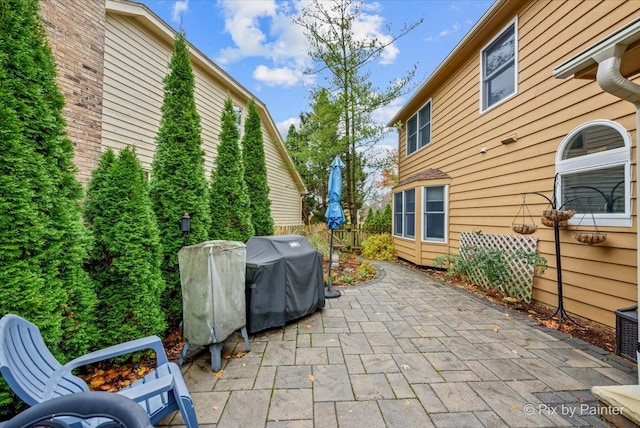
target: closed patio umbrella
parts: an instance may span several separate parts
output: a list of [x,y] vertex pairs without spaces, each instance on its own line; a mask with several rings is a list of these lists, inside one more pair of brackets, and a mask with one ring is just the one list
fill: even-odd
[[341,295],[339,291],[331,288],[331,272],[333,245],[333,231],[346,221],[343,210],[340,203],[342,190],[342,178],[341,171],[344,165],[339,156],[336,156],[331,164],[331,169],[329,177],[328,186],[329,203],[325,215],[327,226],[331,231],[330,237],[329,260],[328,277],[327,286],[325,293],[325,298],[335,298]]

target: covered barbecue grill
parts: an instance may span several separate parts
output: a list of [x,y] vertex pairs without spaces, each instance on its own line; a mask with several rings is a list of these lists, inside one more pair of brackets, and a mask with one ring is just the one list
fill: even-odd
[[246,246],[240,242],[219,240],[183,247],[178,253],[183,300],[183,334],[187,341],[181,355],[181,362],[191,346],[210,346],[212,370],[217,371],[221,368],[221,352],[223,342],[237,330],[241,330],[245,341],[246,351],[250,350],[246,328],[245,285],[245,268]]
[[248,240],[246,251],[246,291],[247,325],[249,334],[269,328],[284,326],[287,322],[298,319],[314,312],[325,305],[322,254],[313,247],[305,237],[297,235],[284,235],[280,236],[253,237]]

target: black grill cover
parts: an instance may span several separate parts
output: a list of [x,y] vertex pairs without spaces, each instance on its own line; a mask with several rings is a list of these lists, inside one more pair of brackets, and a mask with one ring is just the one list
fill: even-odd
[[289,321],[298,319],[325,306],[322,253],[313,247],[305,237],[297,235],[280,235],[282,236],[251,237],[246,244],[246,293],[247,327],[249,334],[269,328],[283,326]]

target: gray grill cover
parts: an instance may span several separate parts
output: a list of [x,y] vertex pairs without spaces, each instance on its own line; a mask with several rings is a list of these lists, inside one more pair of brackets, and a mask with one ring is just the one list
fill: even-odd
[[247,330],[251,333],[274,327],[284,326],[286,322],[300,318],[325,306],[322,254],[313,247],[305,237],[297,235],[281,235],[283,236],[253,237],[247,241],[247,267],[246,272],[247,292]]
[[240,242],[230,241],[210,241],[185,247],[178,252],[183,300],[183,334],[190,344],[202,346],[225,341],[234,331],[246,326],[245,273],[246,245]]

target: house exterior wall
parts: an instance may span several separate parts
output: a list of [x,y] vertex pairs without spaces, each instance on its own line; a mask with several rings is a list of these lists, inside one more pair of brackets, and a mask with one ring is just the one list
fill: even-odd
[[[640,11],[638,2],[600,1],[559,2],[555,1],[502,1],[487,14],[393,120],[405,124],[399,132],[399,184],[393,193],[416,188],[416,239],[393,237],[399,256],[420,265],[432,265],[435,257],[451,252],[458,253],[461,232],[481,231],[486,234],[512,234],[511,225],[522,203],[522,192],[539,192],[551,198],[554,182],[556,153],[563,139],[578,126],[592,120],[603,119],[617,122],[627,130],[635,143],[635,107],[603,91],[595,81],[574,78],[563,80],[552,77],[553,69],[637,17]],[[599,227],[608,234],[606,243],[595,246],[582,245],[572,237],[575,226],[560,231],[565,308],[570,312],[610,325],[615,325],[615,310],[636,304],[636,212],[633,198],[632,227]],[[487,111],[480,113],[480,51],[517,16],[517,91],[515,96]],[[557,276],[553,230],[540,225],[540,213],[549,206],[545,199],[537,195],[528,195],[525,199],[538,227],[539,251],[548,261],[549,269],[534,281],[533,299],[553,306],[557,304]],[[421,241],[422,223],[422,186],[448,185],[448,232],[444,243],[429,243]],[[406,155],[406,123],[430,98],[432,102],[431,143],[410,155]],[[409,178],[425,168],[436,168],[448,175],[449,179],[427,180]],[[500,141],[514,134],[518,140],[506,145]],[[633,165],[636,149],[634,145],[630,159]],[[640,83],[637,72],[631,79]]]
[[57,69],[57,83],[65,97],[66,103],[63,113],[67,123],[67,133],[75,148],[74,161],[78,168],[78,179],[83,183],[87,182],[93,169],[97,166],[101,152],[102,86],[105,26],[105,0],[87,0],[80,2],[72,0],[40,0],[40,13],[44,23],[48,41],[54,53]]
[[[159,127],[164,90],[163,78],[169,71],[168,66],[173,50],[173,30],[142,5],[120,0],[89,0],[81,2],[70,0],[41,0],[41,14],[57,66],[57,82],[65,97],[64,116],[67,122],[67,133],[74,145],[79,181],[86,185],[97,165],[101,154],[107,148],[118,150],[128,145],[133,145],[144,168],[149,174],[155,148],[155,137]],[[248,102],[252,95],[197,51],[191,58],[196,79],[195,90],[196,105],[201,118],[203,146],[207,180],[213,167],[220,128],[222,106],[226,97],[230,96],[246,118]],[[272,214],[276,226],[301,225],[301,196],[306,190],[287,153],[281,138],[265,106],[256,99],[261,118]]]
[[[155,148],[155,137],[159,129],[164,91],[163,79],[169,73],[169,64],[173,50],[173,41],[159,36],[132,16],[109,13],[106,20],[103,146],[117,151],[128,145],[133,145],[145,170],[150,172]],[[195,58],[192,62],[195,78],[195,102],[201,121],[203,148],[205,155],[205,174],[209,180],[217,151],[223,106],[227,97],[231,96],[233,103],[242,109],[242,127],[248,111],[247,104],[251,95],[241,90],[231,87],[205,64]],[[275,224],[280,226],[301,224],[301,193],[303,189],[292,173],[292,167],[275,128],[268,127],[270,120],[262,105],[261,117],[268,184],[270,188],[271,209]]]

